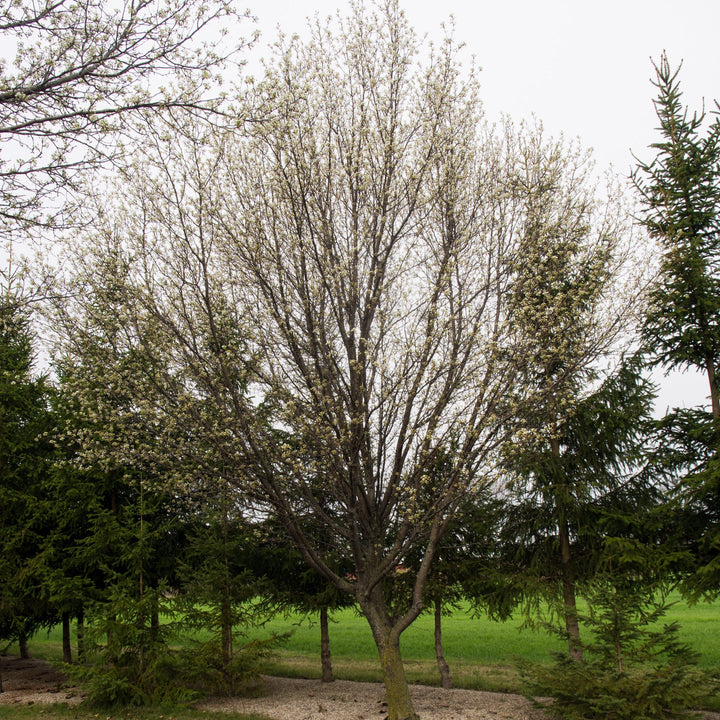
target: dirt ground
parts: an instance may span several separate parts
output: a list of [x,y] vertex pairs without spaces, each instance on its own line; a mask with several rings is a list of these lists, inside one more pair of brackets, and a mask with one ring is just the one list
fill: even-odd
[[0,670],[4,692],[0,694],[0,705],[7,704],[49,704],[61,702],[76,704],[82,700],[82,694],[76,689],[64,687],[67,678],[45,661],[33,658],[23,659],[18,656],[1,656],[0,661]]

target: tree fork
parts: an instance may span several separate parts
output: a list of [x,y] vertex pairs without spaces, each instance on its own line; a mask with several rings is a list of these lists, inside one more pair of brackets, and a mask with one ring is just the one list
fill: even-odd
[[388,614],[384,593],[381,585],[376,585],[366,596],[359,599],[361,607],[370,626],[378,651],[388,706],[388,720],[419,720],[413,706],[401,656],[399,641],[401,631],[397,623],[393,625]]

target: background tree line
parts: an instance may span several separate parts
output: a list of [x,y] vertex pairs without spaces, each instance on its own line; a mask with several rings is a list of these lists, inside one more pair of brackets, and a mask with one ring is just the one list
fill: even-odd
[[[502,617],[518,607],[539,622],[546,607],[569,646],[559,672],[573,684],[588,665],[617,684],[664,589],[677,585],[692,598],[717,594],[717,356],[718,128],[682,107],[676,73],[664,56],[655,68],[661,136],[654,161],[635,173],[642,228],[634,223],[619,182],[598,183],[589,156],[574,144],[545,137],[540,127],[484,124],[475,75],[462,71],[453,38],[426,56],[396,2],[367,8],[355,3],[341,25],[316,26],[312,39],[281,42],[263,77],[225,104],[205,97],[207,72],[221,60],[214,53],[184,54],[202,26],[227,12],[224,6],[168,8],[153,22],[154,4],[132,6],[81,52],[56,37],[64,12],[76,37],[89,18],[104,19],[102,5],[14,9],[9,27],[53,38],[47,78],[20,77],[40,46],[22,51],[4,108],[18,102],[42,140],[30,165],[7,166],[3,188],[12,234],[55,222],[41,211],[40,197],[76,186],[89,220],[53,246],[60,259],[44,307],[54,380],[35,377],[26,280],[7,267],[3,297],[1,454],[3,505],[0,624],[3,637],[22,639],[39,627],[76,619],[84,653],[95,647],[142,701],[166,690],[180,662],[187,673],[197,664],[166,652],[173,618],[213,630],[216,645],[199,648],[216,685],[230,687],[263,648],[247,648],[239,663],[234,635],[254,615],[292,602],[322,613],[344,601],[358,604],[378,646],[392,720],[415,717],[400,657],[399,636],[428,604],[437,608],[437,658],[443,673],[440,619],[443,603],[462,596]],[[659,422],[651,420],[652,391],[643,374],[657,363],[706,372],[712,409],[674,410]],[[123,142],[105,116],[132,119],[138,151],[98,153],[108,138]],[[136,91],[133,83],[169,67],[179,73],[173,89]],[[688,666],[669,629],[654,642],[677,673]],[[26,136],[8,120],[3,131],[16,144]],[[93,87],[102,81],[109,86],[101,107]],[[580,618],[578,595],[590,603],[590,618]]]

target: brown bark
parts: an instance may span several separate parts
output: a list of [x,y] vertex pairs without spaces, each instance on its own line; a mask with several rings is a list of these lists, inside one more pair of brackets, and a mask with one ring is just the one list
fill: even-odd
[[562,580],[563,604],[566,632],[568,640],[568,646],[570,657],[579,663],[583,658],[583,653],[580,638],[580,634],[574,582],[570,576],[564,572]]
[[72,656],[70,632],[70,613],[65,611],[62,615],[62,639],[63,661],[66,663],[72,663]]
[[78,613],[77,618],[77,649],[78,659],[81,663],[85,658],[85,635],[84,614],[84,610],[81,609]]
[[367,594],[360,593],[360,605],[370,625],[378,651],[388,707],[388,720],[419,720],[412,703],[400,651],[399,639],[401,630],[397,623],[393,624],[389,616],[382,588],[379,584]]
[[321,649],[322,682],[328,683],[334,681],[331,658],[329,633],[328,606],[323,606],[320,610]]
[[710,390],[711,406],[713,418],[716,420],[720,420],[720,397],[718,391],[716,380],[717,380],[713,360],[712,358],[707,358],[706,363],[706,368]]
[[222,656],[223,664],[226,668],[232,660],[233,653],[232,614],[232,607],[229,599],[227,596],[222,599],[221,614],[221,630]]
[[[556,504],[559,517],[558,524],[560,547],[561,579],[563,603],[563,610],[566,633],[568,640],[568,648],[570,657],[577,662],[582,661],[583,655],[581,643],[575,591],[575,583],[572,574],[569,526],[563,510],[563,498],[556,498]],[[557,438],[551,438],[551,449],[554,457],[560,457],[560,450]]]
[[445,689],[452,689],[452,684],[449,666],[444,657],[442,641],[442,621],[441,617],[442,602],[439,596],[436,596],[434,600],[434,628],[435,650],[436,658],[441,680],[441,686]]
[[388,720],[419,720],[412,703],[401,657],[399,643],[399,638],[390,632],[384,640],[378,643],[378,649],[388,705]]
[[28,639],[26,634],[22,631],[19,635],[18,640],[20,655],[21,659],[26,659],[30,658],[27,642]]

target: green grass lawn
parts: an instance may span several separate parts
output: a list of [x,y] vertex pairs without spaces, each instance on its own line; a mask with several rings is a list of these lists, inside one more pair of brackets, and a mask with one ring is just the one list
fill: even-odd
[[[513,659],[520,657],[542,662],[548,658],[551,650],[562,648],[562,642],[546,633],[521,628],[522,622],[519,617],[500,624],[484,617],[473,618],[466,611],[460,610],[444,619],[443,630],[445,655],[450,664],[455,686],[483,690],[518,692],[522,687]],[[334,673],[338,679],[381,681],[376,652],[367,622],[351,609],[334,613],[330,631]],[[319,644],[320,634],[317,622],[296,616],[280,617],[250,632],[248,639],[292,630],[292,635],[266,669],[271,674],[320,678]],[[666,615],[666,621],[678,621],[681,625],[681,639],[701,654],[701,668],[720,668],[720,603],[701,603],[691,607],[679,600]],[[439,678],[434,658],[433,617],[423,614],[403,635],[402,648],[409,681],[438,685]],[[181,708],[150,708],[103,712],[100,717],[110,720],[265,720],[254,715],[200,712]],[[97,720],[97,711],[59,706],[3,706],[0,713],[1,720]],[[34,656],[56,661],[61,658],[61,633],[59,627],[47,632],[39,632],[29,643],[30,652]],[[711,708],[720,710],[713,701]]]
[[269,720],[266,716],[228,712],[217,712],[199,711],[192,708],[174,708],[170,709],[156,708],[137,708],[100,712],[79,707],[58,704],[47,706],[0,706],[0,719],[5,720]]
[[[451,668],[455,686],[500,691],[517,691],[521,685],[513,661],[519,657],[541,662],[547,660],[551,651],[564,647],[561,641],[545,632],[522,629],[522,619],[518,617],[503,623],[492,621],[485,617],[474,618],[466,611],[460,610],[443,619],[444,652]],[[332,658],[336,678],[380,681],[377,654],[367,622],[351,608],[334,613],[330,629]],[[247,639],[266,637],[273,633],[293,632],[267,669],[272,673],[304,677],[320,677],[320,635],[318,623],[296,615],[286,617],[278,616],[260,628],[252,629]],[[679,622],[681,626],[680,638],[701,654],[700,666],[706,668],[720,668],[720,602],[690,606],[678,599],[668,613],[665,620]],[[402,651],[411,682],[438,683],[438,675],[434,658],[433,617],[427,614],[422,616],[402,635]],[[61,657],[60,628],[48,632],[41,632],[30,642],[30,651],[36,656],[56,660]]]
[[[522,619],[518,617],[505,622],[496,622],[484,617],[474,618],[462,609],[443,619],[443,639],[446,658],[450,661],[487,665],[511,663],[517,657],[538,661],[545,661],[552,650],[563,648],[563,642],[543,631],[535,631],[522,627]],[[720,666],[720,602],[698,604],[690,607],[678,598],[678,602],[669,610],[665,618],[666,622],[677,621],[681,626],[680,639],[701,654],[700,666],[709,668]],[[377,654],[367,622],[351,609],[334,613],[330,631],[333,657],[375,660]],[[271,631],[282,632],[293,629],[293,635],[284,646],[285,652],[312,655],[319,654],[319,625],[296,616],[286,618],[278,617],[263,628],[250,632],[249,637],[263,637]],[[433,617],[425,613],[403,635],[401,641],[403,656],[406,661],[434,659]]]

